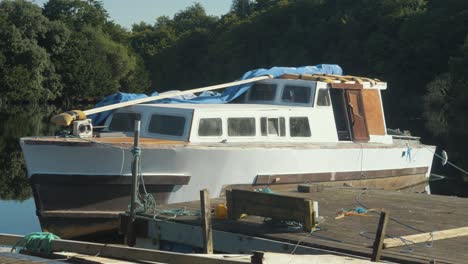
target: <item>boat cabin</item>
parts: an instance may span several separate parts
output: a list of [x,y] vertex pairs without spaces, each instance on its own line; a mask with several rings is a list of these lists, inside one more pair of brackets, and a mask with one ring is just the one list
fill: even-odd
[[255,83],[244,95],[233,103],[225,104],[144,104],[131,106],[117,110],[105,121],[106,131],[132,133],[135,119],[142,120],[141,136],[145,137],[190,142],[326,142],[351,141],[392,143],[391,136],[387,136],[380,94],[380,89],[386,89],[384,83],[369,84],[365,88],[363,80],[355,81],[350,80],[335,82],[294,78],[287,78],[266,80]]

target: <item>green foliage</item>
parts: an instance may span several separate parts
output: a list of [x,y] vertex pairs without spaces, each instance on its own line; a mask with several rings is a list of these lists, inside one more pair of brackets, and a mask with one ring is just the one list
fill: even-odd
[[56,20],[64,22],[70,27],[78,31],[84,28],[91,27],[101,27],[107,22],[108,15],[101,2],[96,0],[49,0],[44,6],[43,14],[51,20]]
[[30,101],[54,99],[61,91],[63,87],[59,80],[59,76],[56,74],[54,66],[49,56],[49,52],[59,52],[68,35],[66,29],[59,24],[53,23],[43,16],[39,7],[27,1],[2,1],[0,5],[0,95],[3,101],[20,100]]

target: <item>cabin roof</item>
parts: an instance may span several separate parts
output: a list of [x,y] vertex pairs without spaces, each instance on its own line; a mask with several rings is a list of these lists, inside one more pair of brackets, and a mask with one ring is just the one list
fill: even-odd
[[181,109],[200,110],[222,110],[227,111],[244,110],[242,111],[249,110],[259,110],[257,111],[266,110],[270,111],[273,110],[289,110],[304,109],[302,110],[310,109],[310,107],[278,105],[254,104],[140,104],[139,106],[151,107],[164,108]]

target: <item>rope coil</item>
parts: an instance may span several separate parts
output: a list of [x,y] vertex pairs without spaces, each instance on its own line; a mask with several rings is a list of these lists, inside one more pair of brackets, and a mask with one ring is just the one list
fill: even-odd
[[51,253],[51,244],[54,239],[59,239],[61,238],[51,233],[45,232],[35,232],[25,236],[20,240],[12,247],[11,252],[18,252],[18,247],[23,248],[30,251],[39,252],[44,252],[48,254]]

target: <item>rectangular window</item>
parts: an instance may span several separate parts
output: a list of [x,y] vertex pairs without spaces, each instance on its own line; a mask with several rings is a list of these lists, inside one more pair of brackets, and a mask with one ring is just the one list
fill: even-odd
[[324,89],[319,89],[317,97],[317,105],[320,106],[330,106],[330,99],[329,95],[328,90]]
[[149,125],[148,131],[152,133],[160,134],[162,135],[177,136],[179,137],[183,135],[185,126],[185,117],[181,116],[166,115],[160,114],[154,114],[151,118]]
[[228,135],[231,136],[255,136],[256,132],[255,125],[255,118],[228,118]]
[[277,86],[274,84],[269,84],[255,83],[251,88],[250,86],[250,91],[249,100],[252,101],[273,101],[275,98],[276,90]]
[[290,120],[290,133],[291,137],[310,137],[311,133],[308,118],[306,117],[291,117]]
[[276,118],[269,118],[263,117],[260,119],[261,129],[261,135],[264,136],[270,135],[279,136],[285,136],[285,119],[284,117]]
[[222,122],[221,118],[202,118],[204,119],[200,119],[198,131],[198,135],[201,136],[221,136],[222,134]]
[[310,93],[312,88],[308,86],[286,85],[285,85],[283,90],[282,99],[283,102],[296,103],[300,103],[309,104],[311,101],[312,96],[314,95]]
[[142,116],[138,113],[115,113],[112,115],[112,119],[109,126],[109,130],[113,131],[128,132],[133,132],[134,130],[134,124],[135,120],[140,120]]

